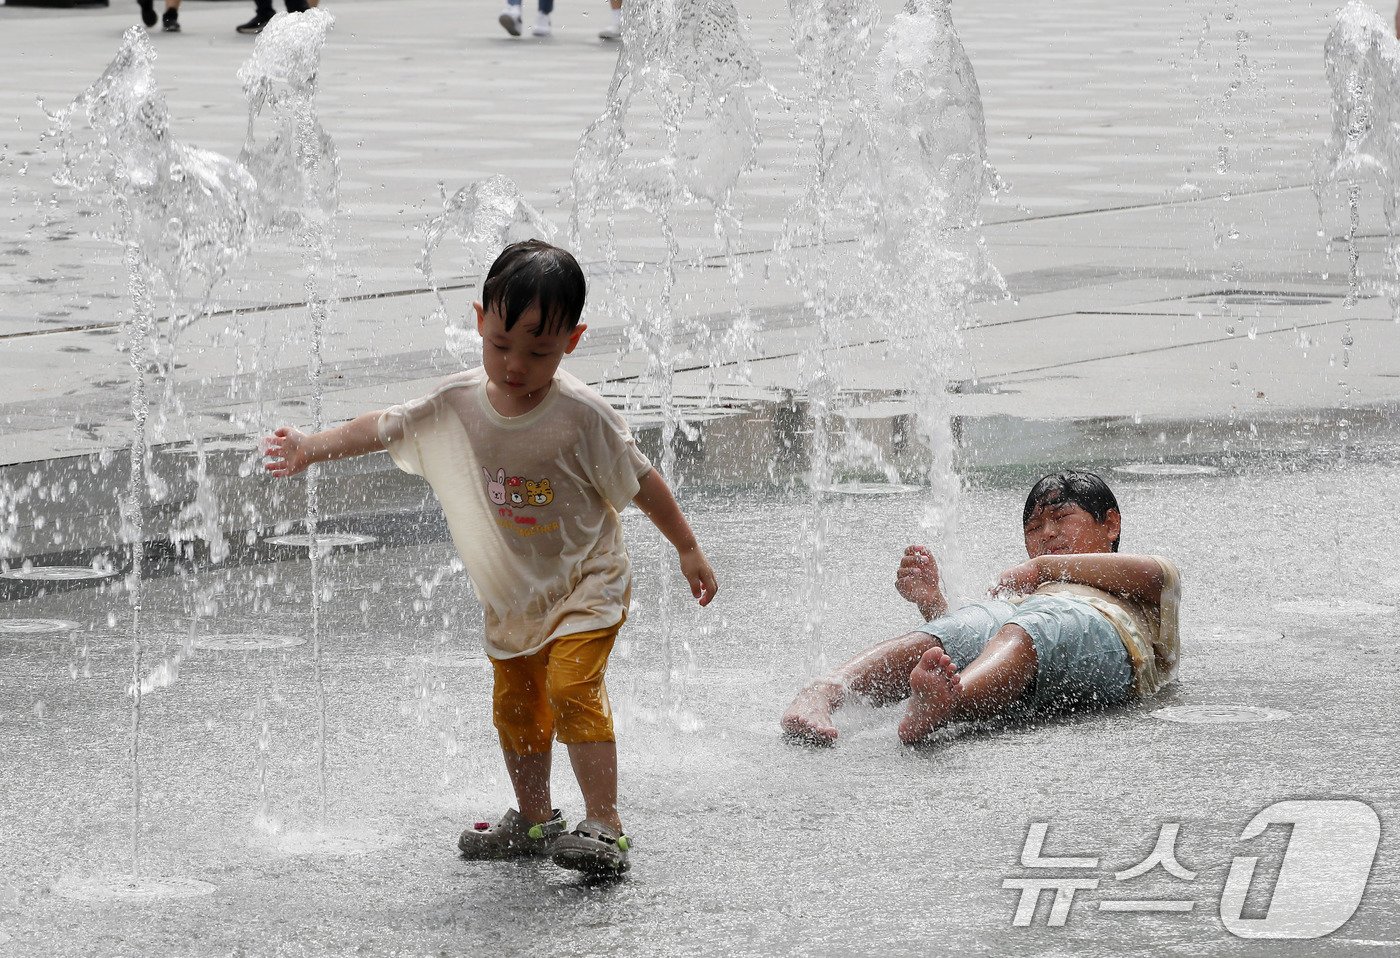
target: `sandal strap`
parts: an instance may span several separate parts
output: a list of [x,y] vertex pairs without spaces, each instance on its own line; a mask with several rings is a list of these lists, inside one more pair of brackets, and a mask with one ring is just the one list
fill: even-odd
[[574,830],[575,834],[618,846],[626,851],[630,844],[626,835],[597,820],[585,819]]

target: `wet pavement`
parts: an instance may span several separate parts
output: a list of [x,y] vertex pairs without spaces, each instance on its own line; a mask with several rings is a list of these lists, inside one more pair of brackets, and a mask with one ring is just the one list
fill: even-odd
[[[479,620],[445,543],[335,551],[321,632],[327,719],[327,820],[356,855],[291,855],[287,849],[318,822],[317,701],[305,559],[156,579],[147,585],[142,673],[152,684],[142,717],[143,873],[212,883],[208,897],[141,906],[68,901],[50,890],[130,867],[129,699],[132,659],[121,589],[82,589],[12,602],[6,615],[75,621],[71,636],[5,636],[5,722],[6,946],[13,955],[438,954],[693,954],[1164,953],[1383,954],[1400,936],[1395,838],[1386,828],[1366,900],[1346,927],[1324,941],[1251,943],[1228,935],[1218,914],[1224,880],[1236,855],[1261,858],[1254,917],[1284,854],[1282,832],[1240,842],[1245,823],[1272,802],[1301,798],[1360,798],[1388,822],[1396,813],[1394,598],[1400,586],[1388,549],[1400,528],[1371,504],[1395,493],[1395,459],[1340,471],[1235,465],[1213,475],[1154,477],[1111,471],[1126,513],[1124,548],[1176,556],[1186,579],[1181,680],[1151,704],[1024,727],[953,728],[935,745],[910,751],[896,743],[897,710],[852,709],[836,749],[809,752],[778,739],[775,718],[806,673],[800,566],[773,544],[800,538],[809,497],[763,490],[695,495],[689,509],[725,585],[713,608],[670,607],[677,637],[676,710],[662,705],[659,601],[674,562],[642,518],[629,510],[625,529],[638,570],[633,612],[609,676],[618,720],[625,815],[636,840],[634,872],[618,886],[584,884],[547,864],[466,864],[454,857],[455,832],[511,801],[489,727],[489,669],[477,650]],[[912,627],[916,618],[890,587],[900,549],[917,535],[918,495],[853,497],[831,533],[836,570],[819,640],[831,659]],[[983,475],[965,504],[968,578],[982,583],[1019,558],[1016,522],[1025,477],[1011,473]],[[1048,822],[1044,855],[1099,857],[1097,868],[1067,873],[1100,880],[1077,895],[1066,925],[1050,929],[1048,892],[1030,928],[1013,926],[1019,893],[1001,882],[1038,874],[1019,863],[1031,822]],[[1168,823],[1178,823],[1177,859],[1197,877],[1113,878],[1144,859]],[[1276,721],[1189,725],[1155,720],[1150,711],[1174,705],[1239,719],[1239,709],[1277,710]],[[1196,901],[1190,913],[1119,915],[1101,906],[1111,899]],[[309,640],[288,649],[218,651],[197,647],[252,636]],[[556,802],[576,818],[580,799],[561,764]],[[178,680],[161,688],[162,665],[178,657]]]

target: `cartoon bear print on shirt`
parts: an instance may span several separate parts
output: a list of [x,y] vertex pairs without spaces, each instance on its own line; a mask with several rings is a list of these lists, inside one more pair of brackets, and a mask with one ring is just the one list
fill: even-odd
[[525,480],[521,477],[509,477],[506,481],[506,490],[510,501],[512,505],[519,506],[526,504],[525,485]]
[[549,505],[553,501],[554,495],[549,478],[545,478],[538,482],[526,480],[526,487],[527,493],[526,500],[529,505],[540,507]]

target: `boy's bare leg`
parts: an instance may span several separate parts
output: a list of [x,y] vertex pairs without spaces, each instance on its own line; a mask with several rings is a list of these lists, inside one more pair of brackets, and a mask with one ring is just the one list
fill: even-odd
[[881,704],[902,700],[911,694],[911,674],[927,652],[935,649],[941,652],[942,646],[939,638],[924,632],[913,632],[877,645],[856,656],[828,676],[814,681],[799,692],[779,721],[784,733],[794,738],[818,744],[831,744],[839,735],[831,719],[832,713],[841,706],[848,690]]
[[572,767],[584,799],[586,817],[599,821],[620,832],[622,827],[617,808],[617,757],[615,741],[567,744]]
[[971,663],[959,672],[952,671],[941,650],[932,650],[921,659],[910,676],[911,695],[908,709],[899,729],[901,740],[908,744],[919,741],[947,721],[983,719],[1000,714],[1022,696],[1036,676],[1037,660],[1033,642],[1029,634],[1015,624],[1001,628]]
[[547,822],[553,815],[550,787],[551,755],[549,751],[525,754],[502,751],[517,801],[518,809],[523,818],[533,823]]

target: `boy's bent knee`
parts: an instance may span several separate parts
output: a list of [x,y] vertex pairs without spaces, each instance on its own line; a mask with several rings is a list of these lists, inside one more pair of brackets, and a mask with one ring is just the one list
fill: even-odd
[[1000,628],[988,642],[978,657],[977,661],[1003,668],[1009,668],[1032,677],[1036,675],[1039,668],[1039,658],[1035,642],[1031,634],[1019,625],[1007,624]]
[[1001,627],[988,643],[988,650],[994,643],[1003,647],[1008,647],[1021,651],[1026,651],[1033,655],[1035,654],[1034,641],[1031,635],[1021,626],[1014,624],[1008,624]]
[[540,712],[504,712],[497,710],[493,717],[493,723],[497,729],[499,742],[504,751],[522,755],[537,754],[551,751],[555,728],[550,715]]
[[497,725],[499,743],[503,752],[519,755],[528,755],[543,754],[552,751],[553,743],[553,734],[543,735],[531,731],[523,733],[519,730],[503,729]]

